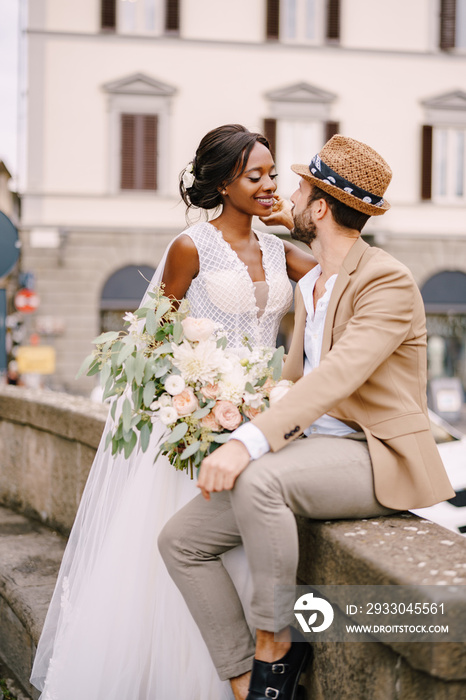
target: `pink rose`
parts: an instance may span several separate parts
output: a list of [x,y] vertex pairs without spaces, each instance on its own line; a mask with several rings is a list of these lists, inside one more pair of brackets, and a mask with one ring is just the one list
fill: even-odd
[[250,406],[244,404],[243,408],[243,412],[245,416],[251,420],[252,420],[258,415],[262,412],[261,408],[254,408]]
[[234,430],[242,423],[242,418],[238,408],[231,402],[226,400],[222,400],[217,402],[212,411],[216,419],[221,426],[227,430]]
[[275,386],[275,384],[274,380],[269,377],[265,382],[262,387],[262,392],[266,394]]
[[211,431],[216,432],[221,431],[221,425],[220,425],[212,411],[200,420],[200,424],[205,428]]
[[206,340],[211,336],[215,329],[216,325],[211,319],[188,317],[181,322],[182,324],[185,337],[190,341],[194,342]]
[[172,404],[179,416],[184,416],[188,415],[192,413],[199,407],[199,403],[197,398],[191,388],[186,388],[185,390],[173,397]]
[[217,383],[214,384],[209,384],[204,387],[202,387],[200,391],[201,391],[202,395],[207,399],[216,399],[219,393],[219,387]]

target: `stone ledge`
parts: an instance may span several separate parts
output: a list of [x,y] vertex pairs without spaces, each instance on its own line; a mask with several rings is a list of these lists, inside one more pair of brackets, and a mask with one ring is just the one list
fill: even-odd
[[[466,539],[431,522],[408,513],[398,515],[364,520],[347,520],[320,522],[298,517],[300,537],[300,562],[298,574],[299,580],[311,585],[408,585],[412,586],[453,584],[466,587]],[[462,643],[390,643],[385,644],[406,660],[411,667],[444,681],[466,681],[466,644]],[[460,684],[466,698],[466,682]],[[359,643],[349,643],[343,646],[358,646]]]
[[34,390],[12,386],[0,386],[0,420],[27,425],[54,434],[66,439],[79,442],[92,448],[97,449],[108,412],[108,407],[85,398],[62,393],[42,390]]

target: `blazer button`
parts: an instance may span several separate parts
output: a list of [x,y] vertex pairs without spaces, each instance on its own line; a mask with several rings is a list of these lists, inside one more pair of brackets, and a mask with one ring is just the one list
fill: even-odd
[[286,433],[284,436],[284,437],[287,441],[290,437],[291,436],[290,433]]

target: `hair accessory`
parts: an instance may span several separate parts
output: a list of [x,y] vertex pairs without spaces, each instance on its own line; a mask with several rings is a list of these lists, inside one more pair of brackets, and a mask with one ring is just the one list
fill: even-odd
[[335,135],[325,144],[320,153],[314,156],[309,166],[305,165],[291,165],[292,170],[309,182],[323,190],[350,207],[368,215],[382,215],[390,208],[390,204],[385,200],[383,196],[390,182],[392,174],[391,169],[382,157],[374,150],[365,144],[350,138],[339,135]]
[[183,173],[182,177],[182,181],[185,189],[189,189],[193,186],[195,178],[193,170],[193,162],[190,162],[186,167]]

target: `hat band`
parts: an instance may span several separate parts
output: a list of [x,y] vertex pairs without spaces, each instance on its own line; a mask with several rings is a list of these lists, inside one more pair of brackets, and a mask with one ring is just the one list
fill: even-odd
[[379,207],[384,206],[384,199],[361,188],[348,181],[330,168],[329,166],[322,161],[319,155],[315,155],[310,163],[309,168],[312,175],[320,180],[345,192],[355,197],[368,204]]

